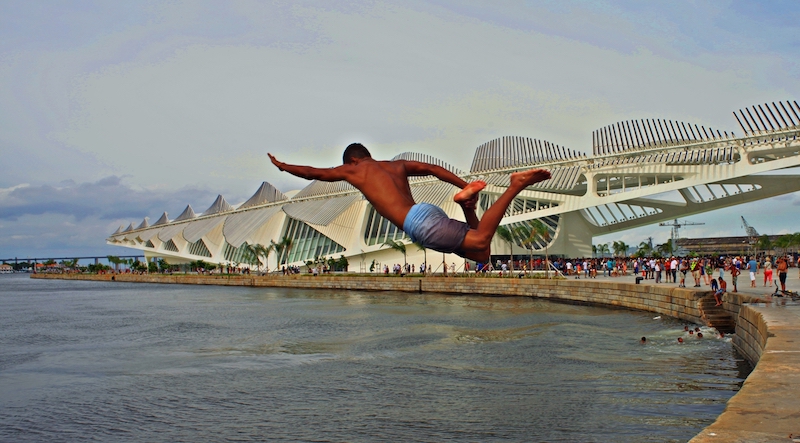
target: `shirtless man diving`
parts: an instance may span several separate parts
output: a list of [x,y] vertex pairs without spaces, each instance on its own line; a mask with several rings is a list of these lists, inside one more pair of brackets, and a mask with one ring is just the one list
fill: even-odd
[[[475,213],[478,194],[487,184],[482,181],[467,182],[440,166],[422,162],[401,160],[387,161],[374,160],[368,150],[361,144],[353,143],[346,148],[343,158],[343,165],[331,168],[320,168],[288,164],[278,161],[272,154],[268,154],[273,164],[281,170],[302,178],[329,182],[346,181],[362,192],[378,213],[403,230],[415,242],[421,243],[424,247],[447,253],[454,253],[478,262],[487,262],[490,256],[490,244],[507,208],[518,194],[527,187],[550,178],[550,172],[543,169],[534,169],[510,174],[510,186],[500,195],[495,203],[484,212],[483,219],[479,221]],[[465,213],[466,223],[450,219],[439,207],[425,203],[418,204],[414,201],[407,177],[432,175],[461,189],[454,197],[454,201],[460,204]]]

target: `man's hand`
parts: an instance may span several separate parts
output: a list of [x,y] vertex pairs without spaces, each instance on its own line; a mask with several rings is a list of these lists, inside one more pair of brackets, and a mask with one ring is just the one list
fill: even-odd
[[271,161],[280,171],[284,171],[284,167],[282,166],[285,164],[279,161],[270,153],[268,153],[268,155]]

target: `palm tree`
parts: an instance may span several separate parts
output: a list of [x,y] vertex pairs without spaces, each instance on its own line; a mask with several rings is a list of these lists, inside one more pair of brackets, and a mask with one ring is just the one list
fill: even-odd
[[535,235],[540,236],[543,240],[545,244],[545,274],[547,279],[549,279],[549,269],[548,248],[550,240],[550,232],[547,226],[541,220],[537,219],[530,222],[532,234]]
[[280,267],[281,263],[281,260],[285,246],[282,242],[277,242],[277,244],[274,240],[270,240],[270,245],[275,252],[276,254],[276,267]]
[[756,256],[758,250],[763,250],[767,254],[772,248],[772,243],[768,235],[764,234],[759,237],[756,243],[756,249],[757,247]]
[[253,265],[257,265],[257,271],[260,271],[261,262],[259,257],[260,255],[260,244],[253,244],[245,243],[245,251],[244,258],[248,264]]
[[786,255],[787,251],[792,244],[792,234],[787,234],[783,235],[776,240],[773,245],[776,249],[779,248],[782,250],[780,255]]
[[800,232],[795,232],[797,233],[792,234],[791,241],[792,246],[796,247],[795,248],[795,251],[797,251],[797,247],[800,246]]
[[284,248],[285,254],[285,259],[284,261],[288,263],[289,259],[289,255],[292,247],[293,247],[293,240],[289,237],[284,237],[281,241],[281,245],[282,243]]
[[593,258],[596,258],[597,252],[597,247],[596,245],[592,245],[592,254]]
[[107,260],[111,263],[115,265],[114,267],[118,272],[119,268],[119,265],[123,262],[120,258],[116,256],[108,255]]
[[404,267],[403,269],[405,273],[406,259],[407,252],[406,250],[406,246],[403,242],[394,240],[388,240],[381,245],[383,246],[387,246],[393,249],[402,253],[404,258]]
[[288,237],[283,237],[283,239],[276,243],[276,242],[271,240],[271,245],[277,256],[277,267],[284,263],[288,262],[288,258],[290,250],[293,245],[292,239]]
[[649,242],[642,241],[638,247],[638,253],[639,253],[643,256],[647,256],[651,254],[652,250],[652,248]]
[[627,251],[630,247],[625,243],[621,241],[614,241],[612,245],[613,250],[615,256],[622,257],[627,255]]
[[264,256],[265,271],[269,273],[268,258],[274,248],[274,244],[270,244],[269,246],[265,246],[261,244],[256,245],[257,252],[257,256]]
[[528,226],[522,225],[514,228],[513,233],[523,238],[522,242],[525,247],[529,249],[530,257],[529,262],[532,268],[533,258],[533,249],[534,249],[536,233]]
[[496,234],[504,241],[505,241],[509,244],[510,252],[510,258],[509,262],[510,270],[511,274],[513,274],[513,248],[514,236],[512,231],[508,227],[504,226],[498,226],[496,230]]
[[672,241],[668,241],[664,243],[657,246],[656,250],[661,256],[668,257],[671,255],[672,251]]
[[598,244],[597,247],[597,253],[601,255],[602,258],[604,258],[606,253],[610,254],[610,251],[608,243],[604,243],[602,244]]
[[417,250],[422,250],[424,254],[424,258],[425,268],[426,272],[422,274],[424,277],[427,273],[428,264],[427,257],[427,248],[426,248],[419,242],[414,242],[413,244],[419,249]]

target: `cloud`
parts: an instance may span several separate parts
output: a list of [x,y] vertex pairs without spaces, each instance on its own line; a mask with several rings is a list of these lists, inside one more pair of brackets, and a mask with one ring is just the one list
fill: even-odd
[[[37,186],[19,185],[5,189],[0,189],[0,219],[18,221],[22,216],[58,215],[70,217],[79,222],[87,218],[93,218],[98,220],[141,219],[145,216],[157,216],[164,210],[181,211],[188,202],[210,205],[216,195],[211,191],[194,188],[187,188],[174,191],[156,190],[137,188],[125,184],[122,177],[110,176],[93,182],[76,183],[72,181],[66,181],[56,185],[41,185]],[[200,212],[206,208],[200,207]]]
[[[389,158],[403,151],[424,152],[466,170],[476,147],[499,136],[516,135],[544,139],[572,149],[591,151],[591,130],[630,118],[670,118],[726,130],[737,129],[730,112],[759,102],[797,98],[800,93],[798,2],[781,0],[777,6],[734,0],[706,3],[679,0],[669,4],[633,1],[488,2],[441,0],[326,2],[311,1],[273,2],[155,1],[100,4],[80,2],[54,3],[43,9],[35,2],[0,2],[0,188],[0,229],[7,238],[33,235],[26,223],[48,229],[38,221],[51,220],[59,239],[67,235],[65,219],[81,230],[88,223],[107,236],[106,223],[139,223],[144,216],[157,217],[165,210],[176,215],[190,202],[199,212],[214,199],[214,190],[245,198],[265,179],[283,190],[298,189],[306,183],[272,168],[264,154],[272,151],[283,161],[324,166],[341,163],[341,149],[353,140],[366,143],[376,157]],[[796,210],[799,199],[781,201],[785,208]],[[765,217],[762,226],[778,226],[778,217]]]

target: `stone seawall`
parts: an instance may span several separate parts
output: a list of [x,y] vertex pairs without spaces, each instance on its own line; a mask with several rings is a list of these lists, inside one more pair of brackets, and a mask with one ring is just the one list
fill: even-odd
[[[699,324],[706,324],[699,300],[710,292],[684,288],[594,280],[552,280],[536,279],[455,277],[317,276],[223,276],[146,274],[138,275],[36,274],[32,278],[177,284],[266,287],[374,291],[427,292],[489,296],[527,296],[581,304],[587,304],[647,311]],[[733,338],[733,345],[755,368],[739,392],[728,403],[725,410],[716,421],[691,440],[695,443],[740,441],[746,442],[800,441],[800,379],[800,310],[781,309],[778,305],[752,304],[761,300],[742,294],[726,294],[723,309],[736,320],[736,334]],[[790,434],[798,435],[799,439],[787,438]]]

